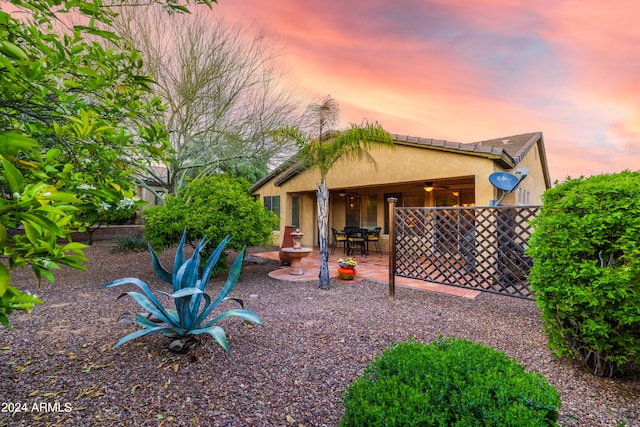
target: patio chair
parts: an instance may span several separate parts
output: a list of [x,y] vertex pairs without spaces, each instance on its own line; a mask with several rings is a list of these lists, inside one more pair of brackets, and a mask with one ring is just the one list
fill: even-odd
[[361,229],[358,227],[350,226],[346,226],[343,231],[347,236],[352,233],[359,231]]
[[284,232],[283,241],[280,247],[279,256],[279,265],[282,266],[287,265],[291,265],[293,258],[287,255],[282,249],[287,248],[293,247],[293,240],[291,236],[291,232],[293,231],[293,226],[285,226]]
[[346,234],[338,231],[334,228],[331,228],[333,236],[333,243],[331,251],[332,256],[333,255],[337,246],[341,243],[342,243],[343,250],[346,254],[346,249],[347,239]]
[[382,254],[381,249],[379,243],[379,236],[381,231],[381,227],[377,227],[372,231],[368,232],[366,236],[366,249],[368,254],[369,248],[369,242],[373,242],[375,247],[378,254]]
[[366,239],[367,230],[363,229],[358,229],[351,232],[347,235],[347,239],[348,245],[347,255],[349,256],[353,255],[356,248],[360,248],[360,254],[367,256]]

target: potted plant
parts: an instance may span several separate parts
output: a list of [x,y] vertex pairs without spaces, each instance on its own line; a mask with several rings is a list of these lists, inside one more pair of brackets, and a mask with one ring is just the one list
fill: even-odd
[[338,261],[338,275],[340,279],[347,280],[352,280],[356,274],[355,268],[357,264],[356,259],[352,257],[345,258],[347,259],[340,258]]

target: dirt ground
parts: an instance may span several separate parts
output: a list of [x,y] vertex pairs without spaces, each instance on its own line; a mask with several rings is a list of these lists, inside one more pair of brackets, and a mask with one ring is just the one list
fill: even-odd
[[[184,355],[167,351],[168,338],[156,335],[140,338],[113,350],[115,342],[138,327],[123,320],[123,314],[143,311],[128,297],[116,299],[122,292],[136,289],[132,286],[102,290],[98,286],[116,278],[135,276],[147,282],[152,289],[168,290],[168,286],[155,277],[148,253],[112,253],[107,246],[96,245],[88,250],[88,273],[65,268],[56,275],[56,284],[37,287],[30,271],[16,272],[14,279],[20,288],[37,292],[46,302],[29,314],[19,313],[11,317],[12,329],[0,329],[0,365],[3,369],[0,390],[0,425],[17,426],[175,425],[180,426],[336,426],[342,414],[341,393],[377,355],[394,343],[411,338],[427,343],[441,335],[466,338],[497,348],[524,365],[527,370],[543,374],[562,396],[561,424],[569,426],[640,426],[640,372],[632,371],[623,377],[610,379],[596,378],[550,353],[541,330],[539,312],[534,302],[485,293],[473,300],[409,289],[398,289],[396,302],[388,301],[386,284],[366,280],[358,283],[334,282],[331,290],[319,290],[316,282],[287,282],[268,278],[268,271],[279,267],[273,262],[246,266],[232,295],[244,299],[247,308],[261,316],[265,326],[248,325],[237,319],[227,319],[221,324],[228,334],[232,354],[231,358],[210,338]],[[209,285],[209,293],[216,295],[224,280],[218,277]],[[161,255],[166,267],[171,268],[173,254],[171,250]]]

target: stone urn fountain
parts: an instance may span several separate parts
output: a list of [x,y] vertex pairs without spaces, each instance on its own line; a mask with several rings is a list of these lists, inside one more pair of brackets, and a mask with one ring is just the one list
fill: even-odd
[[297,229],[289,234],[293,240],[293,247],[289,248],[285,248],[281,249],[284,253],[292,259],[289,274],[294,275],[303,275],[304,273],[302,266],[302,258],[306,257],[312,252],[312,248],[308,248],[302,247],[300,241],[304,234],[299,230],[301,229]]

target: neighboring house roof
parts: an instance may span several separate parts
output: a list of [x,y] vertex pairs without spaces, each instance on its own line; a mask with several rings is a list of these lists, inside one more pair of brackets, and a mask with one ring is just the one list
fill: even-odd
[[[512,169],[516,167],[533,146],[539,144],[540,159],[547,188],[552,187],[548,171],[548,167],[544,147],[542,132],[532,132],[523,134],[475,142],[469,143],[463,143],[393,134],[392,139],[396,145],[403,145],[457,153],[467,155],[485,157],[494,161],[504,169]],[[275,177],[274,185],[279,186],[303,171],[304,167],[297,157],[293,156],[262,179],[255,183],[251,189],[252,192],[256,190]]]

